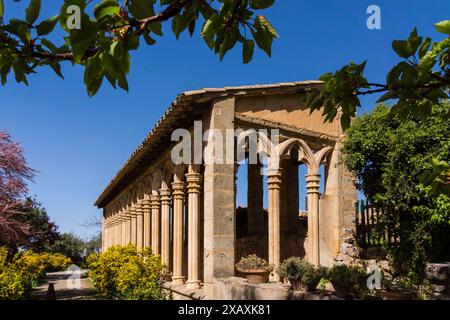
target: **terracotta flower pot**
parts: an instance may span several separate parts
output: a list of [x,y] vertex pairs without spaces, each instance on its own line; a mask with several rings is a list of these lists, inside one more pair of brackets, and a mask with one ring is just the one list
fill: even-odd
[[256,284],[267,283],[269,279],[269,274],[271,273],[265,270],[246,270],[248,271],[243,271],[243,272],[246,276],[247,281],[252,284]]
[[394,290],[383,289],[379,290],[380,297],[384,300],[413,300],[414,298],[414,294],[412,291],[402,290]]
[[307,283],[302,282],[300,279],[289,279],[290,283],[293,288],[294,291],[303,291],[310,292],[315,291],[320,280],[320,279],[312,281],[311,281]]
[[353,286],[351,284],[343,285],[334,281],[331,281],[333,287],[337,296],[343,298],[347,298],[352,295],[353,290]]

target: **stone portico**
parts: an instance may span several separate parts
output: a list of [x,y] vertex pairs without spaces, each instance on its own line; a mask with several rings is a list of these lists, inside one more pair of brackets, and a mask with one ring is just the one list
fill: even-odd
[[[352,176],[339,161],[341,144],[343,137],[338,116],[333,123],[325,122],[320,112],[311,113],[302,103],[304,93],[321,85],[317,80],[276,84],[208,89],[186,92],[178,96],[142,143],[127,161],[96,201],[96,205],[103,210],[103,249],[116,245],[134,244],[139,248],[150,247],[169,268],[173,284],[192,290],[203,288],[204,295],[211,299],[220,297],[215,280],[236,276],[235,263],[244,254],[256,253],[276,267],[289,256],[301,256],[315,264],[332,265],[342,243],[353,223],[354,205],[357,199]],[[187,156],[192,162],[175,164],[171,157],[173,148],[179,148],[179,142],[170,139],[174,130],[181,128],[190,133],[192,150],[202,150],[203,156],[195,152]],[[247,166],[247,208],[236,207],[237,173],[239,166]],[[259,143],[254,146],[245,136],[255,131]],[[252,149],[260,156],[251,164],[243,163],[244,158],[252,157]],[[270,145],[270,131],[277,129],[277,145]],[[236,132],[244,132],[240,140],[229,136],[230,129]],[[227,141],[218,150],[217,137]],[[277,272],[271,274],[271,281],[280,281]],[[301,178],[306,186],[305,195],[300,190]],[[304,166],[306,173],[303,178],[299,173],[300,166]],[[307,210],[298,210],[303,201]]]

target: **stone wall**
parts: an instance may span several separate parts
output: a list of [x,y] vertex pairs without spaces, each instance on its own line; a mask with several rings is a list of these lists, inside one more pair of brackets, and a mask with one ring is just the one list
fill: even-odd
[[429,263],[426,268],[426,275],[427,279],[431,282],[433,289],[433,298],[439,300],[450,300],[450,261],[445,263]]

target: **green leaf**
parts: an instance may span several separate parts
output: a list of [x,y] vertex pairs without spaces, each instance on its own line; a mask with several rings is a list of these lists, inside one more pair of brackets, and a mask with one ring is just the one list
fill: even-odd
[[159,22],[154,22],[148,25],[148,29],[149,29],[155,34],[159,36],[161,36],[163,35],[162,30],[162,26],[161,22],[157,21]]
[[143,36],[145,41],[146,41],[147,45],[153,45],[157,42],[148,34],[150,33],[144,32]]
[[250,0],[250,4],[251,8],[256,9],[265,9],[272,6],[274,4],[275,0]]
[[214,37],[216,30],[220,27],[222,22],[222,18],[218,15],[214,14],[210,16],[210,17],[205,23],[201,32],[201,35],[205,41],[211,49],[214,47]]
[[128,7],[130,11],[135,18],[140,20],[143,19],[147,18],[154,15],[155,14],[153,6],[153,0],[130,0]]
[[61,70],[61,65],[58,63],[53,63],[51,64],[50,65],[50,66],[53,70],[60,78],[64,79],[64,75],[63,77]]
[[254,45],[255,47],[254,41],[250,40],[245,40],[243,44],[243,61],[244,63],[248,63],[252,60],[254,51]]
[[95,6],[94,10],[94,14],[97,20],[100,21],[106,18],[116,15],[118,15],[120,11],[120,7],[118,3],[114,0],[105,0],[99,4]]
[[57,15],[55,16],[43,21],[37,25],[36,29],[39,36],[46,35],[53,31],[54,28],[59,19],[59,15]]
[[414,50],[411,46],[409,42],[404,40],[394,40],[392,43],[392,47],[395,52],[401,57],[406,59],[410,57],[414,54],[415,51]]
[[220,46],[219,54],[220,58],[220,60],[222,60],[226,53],[234,47],[237,41],[239,33],[239,30],[235,28],[230,28],[226,30],[224,40]]
[[430,47],[432,41],[430,37],[427,37],[420,47],[418,53],[420,58],[423,58],[428,51]]
[[450,20],[446,20],[439,22],[435,24],[435,27],[438,32],[446,34],[450,34]]
[[0,0],[0,18],[2,18],[4,14],[4,5],[3,0]]
[[22,24],[18,26],[17,33],[18,37],[25,43],[27,44],[30,42],[31,38],[30,30],[28,26],[24,24]]
[[268,31],[273,37],[278,38],[279,36],[276,31],[273,27],[265,17],[261,15],[258,15],[255,19],[258,23],[260,25]]
[[110,50],[110,54],[116,58],[120,59],[123,55],[124,51],[124,45],[122,41],[114,41],[111,45]]
[[41,0],[31,0],[29,5],[27,9],[26,10],[26,20],[29,24],[33,24],[37,19],[39,15],[41,6]]
[[125,42],[125,48],[128,50],[137,50],[139,46],[139,36],[138,36],[134,34],[130,34],[127,38]]
[[52,53],[56,53],[58,52],[58,48],[50,41],[48,39],[42,38],[40,40],[42,45],[43,45],[49,49]]

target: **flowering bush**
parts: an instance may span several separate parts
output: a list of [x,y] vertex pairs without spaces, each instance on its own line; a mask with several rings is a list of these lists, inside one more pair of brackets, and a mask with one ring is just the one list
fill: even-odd
[[11,300],[24,299],[31,293],[31,289],[38,284],[40,280],[44,277],[46,272],[65,270],[73,263],[70,259],[61,254],[37,253],[30,251],[25,251],[15,255],[14,259],[10,262],[6,261],[7,252],[6,248],[0,248],[0,300]]
[[93,280],[95,285],[99,290],[103,294],[110,298],[133,300],[161,300],[166,298],[162,285],[163,281],[163,266],[159,257],[152,254],[151,249],[147,248],[139,251],[132,244],[125,247],[117,246],[108,248],[106,252],[99,254],[92,254],[87,259],[90,271],[89,275]]

